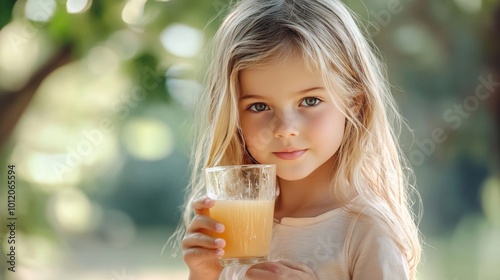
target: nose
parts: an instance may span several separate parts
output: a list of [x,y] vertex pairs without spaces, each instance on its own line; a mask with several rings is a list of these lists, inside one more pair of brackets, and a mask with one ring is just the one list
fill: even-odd
[[274,136],[276,138],[285,138],[297,136],[299,135],[299,131],[298,122],[297,116],[292,115],[294,114],[289,113],[289,114],[276,115],[273,120],[272,124]]

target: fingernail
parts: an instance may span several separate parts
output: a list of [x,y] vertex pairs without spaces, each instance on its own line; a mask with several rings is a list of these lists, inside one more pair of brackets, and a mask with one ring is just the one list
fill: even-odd
[[218,222],[215,226],[217,232],[221,233],[224,232],[224,225],[219,223]]
[[217,238],[215,241],[216,246],[219,247],[223,248],[225,245],[225,240],[221,239],[222,238]]
[[220,257],[224,255],[224,250],[222,249],[217,249],[216,251],[216,255]]
[[211,200],[209,199],[211,198],[205,198],[207,199],[203,199],[205,200],[203,201],[206,206],[208,206],[209,205]]

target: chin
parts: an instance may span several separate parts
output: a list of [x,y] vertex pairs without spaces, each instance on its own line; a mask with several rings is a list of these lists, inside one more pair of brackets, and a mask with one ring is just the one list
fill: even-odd
[[288,181],[296,181],[301,180],[307,177],[312,173],[310,172],[301,170],[299,171],[289,168],[284,167],[282,168],[278,168],[277,171],[277,176],[282,179]]

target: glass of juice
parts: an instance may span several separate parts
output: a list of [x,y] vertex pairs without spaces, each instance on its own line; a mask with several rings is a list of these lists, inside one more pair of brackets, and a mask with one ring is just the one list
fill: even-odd
[[252,264],[267,261],[269,255],[273,223],[274,205],[276,194],[276,165],[252,164],[254,165],[240,165],[211,167],[205,169],[207,193],[208,197],[215,200],[215,204],[210,210],[210,217],[225,225],[225,231],[221,233],[213,233],[214,237],[226,240],[225,255],[218,260],[222,266]]

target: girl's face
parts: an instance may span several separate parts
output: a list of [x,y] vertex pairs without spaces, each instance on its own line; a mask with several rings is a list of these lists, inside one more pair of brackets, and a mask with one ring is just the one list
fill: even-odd
[[303,60],[300,56],[290,56],[285,60],[259,67],[242,70],[239,77],[240,85],[239,112],[242,130],[246,146],[251,155],[257,162],[265,164],[277,164],[277,175],[284,180],[299,180],[305,178],[320,167],[333,164],[331,159],[338,150],[343,138],[345,122],[345,117],[333,103],[325,88],[320,71],[309,71]]

